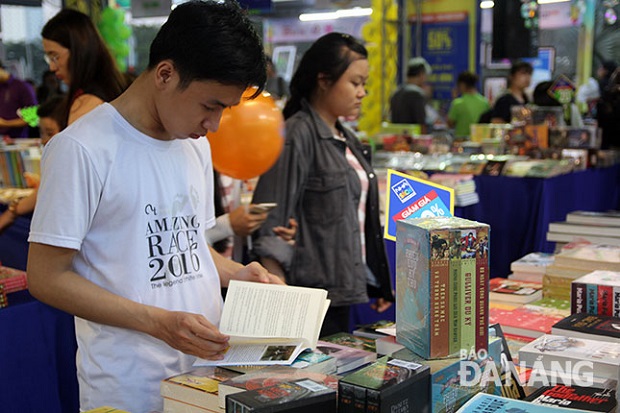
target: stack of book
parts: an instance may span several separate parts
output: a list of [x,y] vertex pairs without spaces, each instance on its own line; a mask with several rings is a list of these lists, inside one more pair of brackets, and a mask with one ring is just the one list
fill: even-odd
[[[584,410],[588,403],[574,403],[568,402],[563,398],[561,398],[562,402],[558,400],[557,404],[537,403],[533,401],[509,399],[509,398],[480,393],[475,396],[459,409],[456,413],[556,413],[585,413],[592,410]],[[612,406],[609,410],[597,410],[600,411],[613,411],[615,405],[611,400],[612,396],[615,402],[615,394],[602,396],[607,403],[607,407]],[[581,394],[593,394],[587,390],[597,391],[594,389],[585,389],[586,393],[578,393]],[[569,399],[572,399],[569,395],[563,395]],[[589,405],[595,405],[599,403],[594,402]]]
[[549,224],[549,229],[546,240],[563,244],[571,242],[577,239],[582,239],[593,243],[615,245],[620,246],[620,211],[599,212],[575,211],[568,214],[565,222],[553,222]]
[[435,173],[429,179],[434,182],[454,189],[455,199],[455,205],[462,207],[473,205],[479,203],[479,196],[476,190],[476,185],[472,174],[457,174]]
[[530,282],[543,283],[543,277],[548,266],[553,264],[554,260],[553,254],[540,252],[532,252],[511,263],[511,269],[512,273],[508,276],[509,279]]
[[576,243],[565,246],[555,257],[554,264],[547,267],[545,275],[543,278],[543,295],[546,297],[571,300],[571,283],[576,279],[595,270],[605,270],[620,271],[620,246],[596,244],[584,243]]
[[554,325],[552,329],[552,334],[578,338],[585,338],[594,340],[616,342],[620,342],[620,318],[611,316],[600,315],[596,315],[585,313],[581,313],[568,316]]
[[572,314],[585,313],[596,315],[602,315],[620,317],[620,272],[597,270],[574,280],[571,285],[571,310]]
[[511,309],[504,309],[491,306],[490,310],[489,319],[489,323],[499,323],[507,336],[525,341],[530,341],[545,334],[550,333],[554,324],[561,320],[567,315],[566,311],[559,312],[552,308],[536,305],[528,304]]
[[489,225],[454,217],[438,217],[401,220],[397,221],[396,272],[396,337],[398,342],[425,359],[443,358],[457,355],[463,349],[467,352],[487,349],[488,341]]
[[491,279],[489,283],[489,298],[492,307],[496,303],[505,303],[518,304],[520,305],[530,303],[542,299],[542,284],[535,282],[527,282],[496,277]]

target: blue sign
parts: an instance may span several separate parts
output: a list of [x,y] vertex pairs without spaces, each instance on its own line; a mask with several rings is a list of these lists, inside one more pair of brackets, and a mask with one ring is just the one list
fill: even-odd
[[438,216],[452,216],[454,211],[454,190],[450,188],[428,181],[416,178],[394,170],[388,169],[385,214],[385,229],[384,238],[394,241],[396,240],[396,222],[401,219],[414,218],[424,218]]

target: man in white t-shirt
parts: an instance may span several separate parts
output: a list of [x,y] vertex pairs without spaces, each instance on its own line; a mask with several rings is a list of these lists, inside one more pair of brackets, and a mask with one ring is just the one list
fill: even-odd
[[205,241],[205,230],[214,225],[213,178],[209,143],[202,135],[217,130],[223,109],[238,104],[246,87],[265,83],[265,60],[260,39],[236,3],[190,2],[176,6],[152,43],[148,69],[117,99],[90,112],[55,137],[46,148],[42,162],[42,180],[31,228],[28,269],[30,290],[38,299],[75,315],[78,346],[77,362],[81,410],[109,405],[135,413],[163,410],[158,381],[191,368],[196,357],[218,359],[227,347],[228,338],[217,330],[222,304],[220,290],[231,278],[269,283],[280,281],[255,262],[244,267],[213,252]]

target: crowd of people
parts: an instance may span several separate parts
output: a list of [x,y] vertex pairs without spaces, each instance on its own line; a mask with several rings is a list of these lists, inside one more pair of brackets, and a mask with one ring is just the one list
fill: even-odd
[[[223,299],[221,290],[233,279],[327,289],[331,303],[321,330],[321,336],[348,330],[352,305],[367,303],[381,313],[395,301],[379,218],[379,189],[368,151],[341,119],[359,117],[370,72],[367,50],[360,41],[344,33],[330,33],[316,40],[305,52],[288,86],[278,77],[251,22],[235,2],[191,1],[175,7],[151,44],[147,69],[130,83],[120,72],[88,15],[65,8],[45,24],[42,33],[45,58],[50,67],[37,94],[0,68],[0,86],[25,97],[18,105],[39,103],[40,131],[44,147],[40,186],[34,194],[11,205],[0,219],[0,231],[19,215],[34,211],[29,239],[28,275],[30,292],[42,301],[75,315],[80,406],[84,410],[109,405],[137,413],[161,410],[160,380],[191,369],[195,358],[221,359],[230,338],[218,331]],[[217,130],[223,110],[239,103],[244,90],[256,86],[255,98],[266,86],[278,97],[285,97],[285,145],[275,165],[258,179],[250,207],[240,204],[233,194],[239,183],[213,170],[209,145],[204,136]],[[469,134],[469,125],[481,121],[510,122],[510,106],[525,104],[533,68],[525,62],[512,66],[507,93],[491,106],[477,90],[478,77],[469,71],[458,75],[457,95],[446,116],[457,137]],[[428,103],[427,78],[431,68],[423,58],[410,61],[405,84],[391,97],[392,121],[432,126],[435,117]],[[613,74],[603,87],[600,112],[613,119],[616,109],[603,106],[608,92],[619,102],[620,83]],[[26,126],[0,110],[0,126],[18,129]],[[245,252],[230,259],[230,240],[246,241]],[[271,211],[250,209],[261,203],[275,204]]]

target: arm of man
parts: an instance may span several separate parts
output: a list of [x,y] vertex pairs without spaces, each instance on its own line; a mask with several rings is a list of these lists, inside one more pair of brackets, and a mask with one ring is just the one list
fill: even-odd
[[103,324],[130,329],[148,334],[165,342],[170,346],[185,353],[208,359],[221,359],[221,353],[228,347],[228,336],[221,334],[215,325],[201,315],[163,309],[138,303],[107,291],[74,272],[72,268],[72,261],[77,251],[63,248],[37,243],[30,243],[27,272],[30,292],[38,299],[50,305],[85,319]]
[[221,255],[211,247],[209,247],[217,270],[219,275],[222,287],[227,287],[230,280],[240,280],[244,281],[268,283],[281,284],[285,283],[278,277],[271,273],[257,262],[253,262],[245,266]]
[[0,127],[11,128],[19,128],[27,126],[26,122],[20,118],[16,118],[14,119],[8,120],[1,118],[0,119]]

